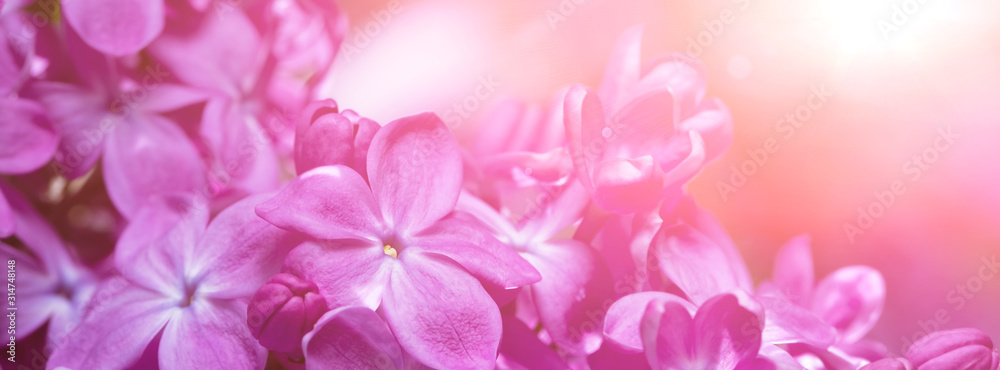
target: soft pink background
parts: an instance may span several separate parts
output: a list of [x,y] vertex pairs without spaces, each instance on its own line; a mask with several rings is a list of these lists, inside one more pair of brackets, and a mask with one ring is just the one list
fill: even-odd
[[[1000,252],[1000,25],[995,20],[1000,4],[995,1],[924,1],[842,0],[725,0],[691,1],[534,0],[502,1],[435,0],[373,1],[340,1],[353,23],[348,43],[357,49],[338,62],[323,94],[383,122],[401,115],[426,110],[447,114],[450,107],[471,95],[484,77],[495,79],[501,86],[488,100],[511,96],[542,103],[558,89],[576,81],[596,87],[615,39],[627,26],[646,24],[645,57],[672,50],[698,51],[689,45],[702,38],[700,56],[708,70],[709,94],[722,98],[734,114],[736,141],[729,153],[705,171],[690,188],[697,199],[720,217],[738,243],[757,281],[769,276],[775,250],[788,238],[805,232],[812,236],[818,275],[849,264],[868,264],[884,272],[888,286],[887,310],[871,336],[887,343],[897,354],[905,340],[927,329],[975,326],[1000,339],[1000,275],[981,267]],[[736,192],[723,197],[717,187],[758,148],[773,136],[779,147]],[[852,244],[843,224],[857,222],[859,207],[868,207],[898,179],[906,189]],[[834,93],[788,140],[775,124],[808,100],[812,88],[822,86]],[[903,170],[910,158],[932,148],[940,128],[960,136],[915,180]],[[883,37],[879,20],[893,25],[894,5],[903,13],[896,14],[897,30]],[[959,284],[980,289],[968,298],[955,291]],[[994,275],[987,279],[976,278],[980,270]]]

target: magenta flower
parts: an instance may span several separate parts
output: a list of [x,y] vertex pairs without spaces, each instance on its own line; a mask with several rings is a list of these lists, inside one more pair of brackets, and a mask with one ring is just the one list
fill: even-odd
[[[238,8],[215,8],[209,11],[202,17],[172,24],[149,48],[149,52],[172,76],[208,96],[197,131],[208,152],[207,165],[210,177],[211,195],[225,204],[227,199],[238,199],[247,195],[276,189],[279,170],[274,144],[274,137],[282,132],[292,133],[289,117],[297,113],[298,106],[273,107],[265,93],[269,76],[264,67],[275,60],[263,52],[268,35],[261,32],[246,13]],[[199,58],[189,58],[193,53]]]
[[498,212],[477,198],[464,193],[459,199],[459,209],[469,213],[482,223],[501,241],[507,244],[534,266],[541,275],[541,281],[531,284],[529,290],[538,320],[551,338],[553,343],[563,350],[578,355],[586,355],[594,352],[600,347],[602,339],[601,325],[605,310],[613,298],[611,280],[606,266],[597,253],[587,244],[574,240],[560,240],[555,236],[579,219],[588,197],[585,190],[576,182],[571,182],[556,198],[544,205],[537,215],[525,219],[518,228]]
[[127,218],[134,216],[150,196],[179,192],[195,192],[203,189],[205,169],[198,149],[183,129],[163,114],[204,100],[204,95],[187,87],[169,83],[165,72],[156,65],[149,65],[141,71],[119,71],[109,66],[115,64],[80,42],[72,31],[66,33],[69,54],[78,71],[79,78],[73,83],[50,81],[35,81],[26,88],[46,109],[61,139],[56,158],[62,174],[72,179],[84,175],[102,158],[103,174],[110,198],[119,212]]
[[457,145],[439,118],[432,114],[421,114],[395,120],[381,128],[372,141],[366,162],[370,187],[358,173],[343,165],[318,167],[299,176],[274,198],[257,207],[258,215],[280,227],[303,233],[321,241],[302,244],[289,253],[282,271],[315,282],[331,308],[352,305],[379,307],[403,349],[423,364],[433,367],[492,368],[501,334],[500,312],[483,285],[511,289],[538,282],[538,272],[514,252],[471,223],[446,216],[452,212],[459,195],[462,178],[462,165]]
[[757,356],[761,346],[761,334],[762,323],[756,314],[742,307],[734,295],[721,295],[707,300],[692,317],[688,307],[669,300],[653,300],[647,306],[641,322],[641,334],[647,360],[653,369],[762,369],[771,363]]
[[917,370],[971,369],[994,370],[1000,369],[1000,355],[989,336],[977,329],[964,328],[951,330],[939,331],[927,335],[916,342],[907,350],[906,357]]
[[[97,285],[97,278],[80,263],[48,222],[31,207],[30,203],[10,187],[0,183],[0,199],[7,199],[12,207],[12,215],[18,224],[12,238],[0,243],[0,259],[6,264],[14,260],[16,305],[18,309],[16,318],[18,338],[24,338],[48,323],[47,340],[50,344],[61,345],[65,340],[66,336],[79,322],[84,307],[90,299]],[[4,242],[19,243],[10,246]]]
[[805,308],[837,331],[837,340],[830,349],[798,348],[813,355],[821,351],[820,358],[828,362],[846,361],[854,366],[884,358],[887,350],[881,343],[863,338],[878,321],[883,309],[886,289],[884,280],[878,270],[865,266],[850,266],[841,268],[833,272],[814,286],[813,265],[808,237],[801,236],[791,240],[779,251],[774,266],[773,281],[765,282],[758,288],[757,295],[765,302],[770,302],[778,312],[791,305]]
[[683,199],[674,207],[669,209],[671,217],[667,217],[651,239],[643,260],[650,272],[649,281],[650,287],[668,292],[651,291],[631,294],[621,298],[612,305],[605,320],[604,331],[607,339],[615,344],[616,348],[627,353],[636,353],[643,350],[639,319],[643,314],[640,310],[654,300],[665,300],[681,305],[693,314],[710,300],[721,295],[731,295],[737,298],[740,305],[760,315],[762,325],[759,332],[761,340],[760,354],[775,363],[795,362],[784,350],[775,346],[793,343],[805,343],[820,348],[828,348],[836,339],[836,331],[809,310],[766,296],[755,295],[747,269],[735,246],[713,216],[698,208],[690,199]]
[[644,68],[640,66],[641,27],[635,27],[623,33],[613,53],[598,93],[579,85],[573,86],[566,95],[564,116],[567,139],[574,166],[581,182],[591,192],[595,203],[607,211],[626,214],[654,208],[665,196],[679,194],[681,186],[695,176],[708,162],[722,154],[732,142],[732,124],[729,112],[721,102],[714,99],[704,101],[705,79],[703,68],[690,58],[679,54],[669,55]]
[[269,224],[255,215],[252,208],[268,195],[259,195],[240,201],[222,212],[206,226],[208,215],[204,205],[175,200],[153,203],[140,211],[121,237],[116,248],[115,263],[125,278],[110,278],[101,284],[89,305],[81,323],[70,335],[65,345],[54,352],[49,362],[50,367],[62,366],[72,368],[124,368],[136,362],[154,339],[159,336],[159,348],[150,349],[158,355],[159,367],[165,369],[211,368],[262,368],[268,351],[257,343],[246,324],[247,301],[253,291],[278,269],[278,262],[297,238]]

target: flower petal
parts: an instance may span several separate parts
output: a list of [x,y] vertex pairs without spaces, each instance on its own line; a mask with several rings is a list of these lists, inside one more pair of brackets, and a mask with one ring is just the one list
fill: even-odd
[[138,360],[147,346],[173,315],[174,302],[150,291],[123,283],[106,284],[95,293],[95,301],[91,302],[91,307],[78,327],[65,338],[64,345],[54,351],[48,362],[49,367],[63,367],[75,369],[116,368],[125,368]]
[[183,273],[187,263],[191,260],[195,246],[204,233],[208,217],[208,209],[204,204],[194,203],[190,197],[155,197],[136,213],[135,220],[128,225],[116,245],[115,267],[132,282],[145,288],[180,297],[184,295],[185,283]]
[[593,353],[601,346],[605,311],[613,301],[613,295],[610,274],[600,257],[587,245],[577,241],[568,240],[559,242],[554,242],[535,248],[525,257],[540,271],[542,279],[531,286],[532,296],[538,310],[538,314],[543,326],[552,338],[553,342],[565,351],[581,355]]
[[249,117],[242,111],[238,101],[227,99],[213,99],[206,104],[200,128],[200,134],[212,154],[213,164],[214,190],[224,193],[228,191],[235,193],[237,197],[276,189],[279,175],[278,162],[268,135],[259,125],[256,118]]
[[500,356],[497,361],[498,368],[521,369],[569,369],[568,365],[563,360],[551,347],[539,340],[538,335],[520,320],[513,316],[505,316],[503,320],[503,334],[500,346]]
[[840,340],[847,342],[854,342],[864,337],[875,324],[881,315],[884,306],[886,290],[884,279],[878,271],[866,266],[850,266],[836,270],[821,281],[817,286],[813,294],[812,309],[820,318],[836,328],[840,335]]
[[679,126],[680,131],[697,132],[704,142],[705,162],[711,161],[725,153],[733,143],[733,124],[731,114],[726,106],[716,98],[702,102],[697,113],[681,122]]
[[641,62],[641,44],[644,26],[638,25],[625,30],[618,39],[605,70],[603,79],[599,88],[601,100],[607,103],[610,108],[616,109],[627,96],[635,84],[639,82]]
[[668,227],[665,222],[652,240],[649,251],[648,263],[676,284],[697,306],[716,295],[742,289],[737,272],[729,265],[725,251],[717,244],[692,227],[685,224],[678,224]]
[[871,363],[860,368],[860,370],[912,370],[913,367],[908,360],[901,358],[885,358]]
[[587,190],[592,190],[591,172],[599,160],[603,158],[607,146],[606,138],[603,134],[606,127],[604,109],[601,102],[596,93],[580,85],[573,85],[565,95],[563,115],[567,141],[572,161],[578,178]]
[[762,335],[766,342],[778,344],[789,343],[806,343],[819,348],[825,348],[833,344],[838,337],[835,329],[808,310],[791,302],[780,296],[759,295],[755,298],[765,308],[765,325]]
[[450,258],[466,269],[471,274],[489,284],[505,289],[512,289],[538,282],[541,278],[538,271],[513,249],[497,240],[476,224],[452,217],[440,221],[414,239],[407,248],[440,255]]
[[142,116],[132,115],[133,119],[119,124],[107,139],[103,159],[104,176],[109,196],[116,207],[127,219],[133,217],[146,200],[153,196],[169,194],[177,192],[194,193],[203,189],[205,169],[198,151],[185,133],[172,122],[158,116]]
[[683,114],[682,119],[690,115],[705,95],[706,87],[706,73],[704,67],[700,61],[686,54],[674,52],[661,56],[649,62],[643,69],[643,75],[632,93],[639,95],[651,90],[667,88],[675,94],[678,102],[678,110]]
[[453,210],[461,190],[462,178],[462,161],[457,143],[439,117],[432,113],[424,113],[398,119],[381,128],[375,136],[369,149],[367,166],[372,189],[379,206],[393,229],[398,233],[417,232],[426,228]]
[[281,228],[302,233],[318,239],[327,239],[362,238],[377,241],[382,228],[375,201],[368,186],[358,173],[348,167],[339,165],[319,167],[305,173],[293,180],[273,198],[257,206],[256,210],[258,215],[269,222]]
[[46,164],[52,157],[55,152],[58,141],[58,137],[45,115],[42,106],[30,100],[14,98],[0,98],[0,126],[0,173],[9,174],[20,174],[32,171]]
[[[0,96],[7,96],[14,92],[19,86],[25,76],[24,70],[15,59],[12,47],[8,41],[8,37],[14,37],[12,33],[7,33],[8,36],[0,39]],[[3,12],[3,1],[0,1],[0,12]]]
[[66,269],[71,263],[72,259],[57,231],[34,207],[29,201],[12,187],[0,182],[0,192],[11,208],[11,215],[16,226],[14,233],[24,244],[31,253],[39,258],[43,265],[52,272]]
[[[536,217],[528,217],[521,228],[521,233],[526,236],[528,240],[543,241],[552,239],[559,233],[579,221],[583,216],[584,211],[589,203],[590,197],[587,191],[578,181],[572,181],[563,187],[556,196],[555,200],[542,205]],[[528,208],[527,215],[531,215],[531,208]]]
[[666,145],[668,139],[675,133],[675,125],[679,124],[677,116],[678,113],[674,96],[670,90],[664,88],[647,92],[628,101],[614,116],[614,123],[610,135],[606,135],[617,150],[616,155],[622,155],[627,153],[631,156],[650,155],[657,153]]
[[389,285],[383,296],[383,314],[403,349],[425,365],[435,368],[453,368],[490,369],[494,367],[502,331],[502,324],[499,310],[491,298],[477,281],[460,268],[449,261],[436,259],[417,253],[403,253],[398,263],[394,264]]
[[714,297],[703,304],[694,318],[694,328],[698,341],[696,345],[696,352],[708,358],[709,368],[733,368],[743,361],[755,358],[761,346],[761,332],[764,326],[756,314],[741,306],[736,296],[727,294]]
[[160,367],[167,369],[259,369],[264,367],[268,353],[252,335],[246,323],[246,303],[239,300],[212,300],[196,299],[189,307],[175,311],[174,316],[164,329],[158,353]]
[[303,343],[307,369],[403,369],[403,354],[395,338],[383,320],[370,308],[352,306],[341,308],[328,312],[315,324],[315,329],[303,338]]
[[[661,369],[702,368],[708,369],[716,367],[709,366],[707,354],[698,352],[701,348],[697,348],[695,322],[690,313],[683,305],[674,302],[661,300],[652,300],[646,307],[640,326],[640,331],[647,360],[650,365]],[[716,331],[711,333],[717,335]]]
[[61,10],[69,23],[90,46],[102,52],[115,56],[121,56],[135,53],[145,47],[164,29],[164,1],[128,0],[66,0],[61,3]]
[[104,147],[105,140],[118,124],[120,119],[112,116],[104,107],[108,104],[104,98],[90,90],[85,90],[77,86],[58,82],[40,81],[31,84],[26,90],[42,104],[59,137],[58,149],[55,155],[55,159],[59,165],[56,169],[62,175],[72,178],[81,176],[89,171],[97,161]]
[[[177,257],[191,251],[201,237],[208,223],[209,213],[207,206],[202,203],[197,203],[193,197],[179,196],[172,196],[156,197],[141,207],[121,234],[115,246],[115,264],[120,267],[133,265],[137,259],[152,245],[163,240],[169,241],[171,245],[170,252],[176,252]],[[178,257],[177,263],[183,259]]]
[[634,159],[610,159],[600,162],[594,172],[593,184],[594,188],[594,203],[606,210],[620,214],[628,214],[654,208],[660,202],[665,177],[663,172],[650,155]]
[[[170,72],[183,82],[199,88],[220,92],[228,96],[241,96],[243,79],[252,74],[252,69],[259,59],[257,55],[261,41],[256,28],[243,11],[226,11],[230,8],[220,6],[210,11],[197,22],[172,22],[169,29],[148,47],[150,54],[157,60],[163,63]],[[191,59],[190,55],[199,55]]]
[[933,332],[921,338],[907,350],[906,356],[914,366],[922,370],[951,369],[959,368],[972,369],[991,369],[996,363],[992,360],[996,358],[993,342],[987,334],[977,329],[971,328],[956,329]]
[[810,302],[814,282],[813,259],[809,244],[809,237],[803,235],[792,239],[785,244],[778,253],[774,264],[773,281],[777,288],[791,301],[800,305],[807,305],[806,302]]
[[690,318],[696,311],[696,307],[682,298],[669,293],[652,291],[629,294],[614,302],[608,310],[604,324],[604,333],[607,339],[616,344],[622,349],[628,352],[638,353],[643,351],[643,344],[640,329],[642,319],[646,309],[652,301],[672,302],[682,305],[688,312]]
[[199,291],[219,299],[248,297],[271,276],[280,270],[281,262],[290,249],[301,241],[301,236],[276,227],[256,215],[253,208],[271,196],[267,194],[259,194],[242,200],[224,210],[214,218],[195,248],[194,257],[186,270],[187,274],[200,281]]
[[691,197],[684,197],[678,203],[676,213],[682,222],[692,226],[705,236],[717,244],[726,256],[728,267],[732,270],[739,287],[746,291],[751,291],[753,287],[751,278],[745,262],[738,249],[721,223],[711,213],[697,205]]
[[296,138],[295,149],[295,164],[297,172],[302,173],[314,168],[327,165],[343,165],[353,167],[354,159],[354,125],[348,118],[338,114],[324,114],[312,122],[301,136]]
[[380,247],[371,244],[348,240],[338,241],[306,242],[301,244],[290,251],[285,259],[282,271],[292,274],[304,280],[311,281],[317,285],[329,308],[336,308],[347,305],[361,305],[374,309],[379,306],[383,289],[389,277],[389,270],[385,261],[389,258]]
[[0,238],[6,238],[13,234],[16,228],[16,223],[14,215],[10,205],[5,196],[0,192]]

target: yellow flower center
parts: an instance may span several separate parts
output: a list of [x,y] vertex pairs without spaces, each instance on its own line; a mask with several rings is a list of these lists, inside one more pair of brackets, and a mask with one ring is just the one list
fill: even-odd
[[389,245],[384,245],[384,252],[385,254],[394,258],[397,258],[397,253],[396,249]]

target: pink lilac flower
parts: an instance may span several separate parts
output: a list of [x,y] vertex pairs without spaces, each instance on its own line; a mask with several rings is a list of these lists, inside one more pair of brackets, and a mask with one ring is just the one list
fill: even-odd
[[[564,351],[580,355],[591,354],[599,348],[602,340],[601,323],[605,310],[612,300],[610,276],[604,263],[593,249],[587,244],[571,239],[560,240],[556,235],[578,220],[587,199],[586,191],[575,182],[566,187],[560,195],[544,206],[538,215],[528,219],[518,228],[492,208],[480,200],[465,193],[459,199],[458,208],[473,215],[489,229],[493,235],[516,251],[536,268],[541,275],[542,280],[526,288],[531,294],[529,309],[537,314],[537,318],[528,319],[529,326],[539,322],[555,344]],[[524,313],[518,311],[518,316],[524,317]]]
[[813,265],[808,238],[803,236],[792,239],[779,252],[775,262],[773,280],[762,283],[757,292],[758,296],[781,300],[807,309],[837,330],[837,340],[829,349],[799,348],[812,356],[817,352],[825,352],[820,357],[826,361],[846,361],[855,367],[885,357],[887,350],[881,343],[864,339],[881,315],[884,304],[886,290],[884,280],[878,271],[866,266],[850,266],[841,268],[833,272],[814,286]]
[[696,175],[708,162],[722,154],[732,142],[732,124],[730,114],[722,103],[714,99],[704,100],[705,78],[703,68],[690,58],[679,54],[667,55],[644,67],[640,65],[641,26],[625,31],[614,50],[599,91],[595,92],[580,85],[573,86],[566,95],[564,116],[567,140],[575,169],[581,182],[592,194],[594,203],[606,211],[624,214],[655,208],[662,198],[679,195],[680,187]]
[[993,370],[1000,369],[1000,354],[989,336],[977,329],[968,328],[932,332],[913,344],[906,352],[906,357],[916,370],[974,369]]
[[719,295],[730,294],[738,298],[741,305],[760,314],[763,325],[760,333],[762,341],[761,354],[775,361],[788,361],[788,353],[773,346],[791,343],[806,343],[819,348],[828,348],[837,336],[835,330],[808,310],[765,296],[755,295],[747,269],[732,242],[718,223],[711,215],[695,206],[690,200],[683,200],[667,212],[662,225],[650,241],[645,262],[649,271],[650,287],[666,292],[641,292],[622,297],[609,309],[605,324],[605,334],[621,351],[634,353],[644,348],[639,341],[639,310],[653,300],[669,300],[687,307],[692,312]]
[[12,238],[4,241],[18,243],[12,246],[0,241],[0,257],[4,261],[14,261],[17,316],[17,331],[23,338],[48,324],[47,339],[50,344],[64,344],[65,337],[79,322],[83,309],[92,296],[98,280],[76,257],[46,220],[32,208],[29,202],[9,186],[0,183],[3,198],[7,199],[12,207],[12,214],[18,225]]
[[343,165],[317,167],[299,176],[273,199],[257,207],[258,215],[280,227],[300,232],[318,240],[300,245],[289,253],[282,271],[315,282],[331,308],[352,305],[379,307],[404,351],[429,367],[493,368],[501,333],[500,312],[483,285],[511,290],[538,281],[538,272],[514,252],[469,222],[447,216],[454,209],[462,181],[462,165],[457,145],[437,115],[426,113],[397,119],[381,128],[372,141],[366,161],[370,187],[356,171]]
[[61,139],[56,159],[63,174],[71,179],[84,175],[102,158],[102,169],[109,196],[120,213],[128,218],[132,217],[150,196],[180,191],[195,192],[203,187],[205,169],[198,149],[182,128],[162,114],[204,100],[204,95],[183,86],[169,83],[157,65],[150,65],[139,71],[130,71],[80,42],[69,29],[65,34],[69,53],[77,74],[73,82],[35,81],[28,86],[29,93],[44,105]]
[[253,207],[270,195],[263,194],[247,198],[229,207],[208,223],[207,207],[184,199],[170,198],[144,206],[121,236],[115,254],[115,264],[124,277],[107,279],[99,286],[87,308],[81,323],[70,335],[65,345],[54,351],[48,367],[89,368],[124,368],[136,362],[156,337],[160,347],[149,349],[157,354],[159,367],[165,369],[210,368],[262,368],[268,352],[257,343],[246,324],[247,300],[257,287],[277,271],[281,258],[299,238],[269,224],[255,215]]
[[648,363],[655,369],[764,369],[773,366],[770,362],[757,356],[761,346],[760,333],[763,325],[757,314],[742,307],[735,296],[725,294],[708,299],[692,317],[688,307],[669,300],[654,300],[647,305],[641,322],[641,337]]
[[[277,187],[278,164],[273,141],[268,131],[291,131],[287,119],[270,116],[273,112],[264,95],[268,76],[261,72],[272,59],[267,53],[265,37],[246,14],[238,9],[224,11],[214,8],[203,16],[172,25],[148,48],[149,52],[171,76],[207,95],[207,99],[197,132],[207,148],[207,166],[212,197],[225,204],[227,199],[238,199],[249,194],[273,190]],[[200,57],[189,58],[192,53]]]

